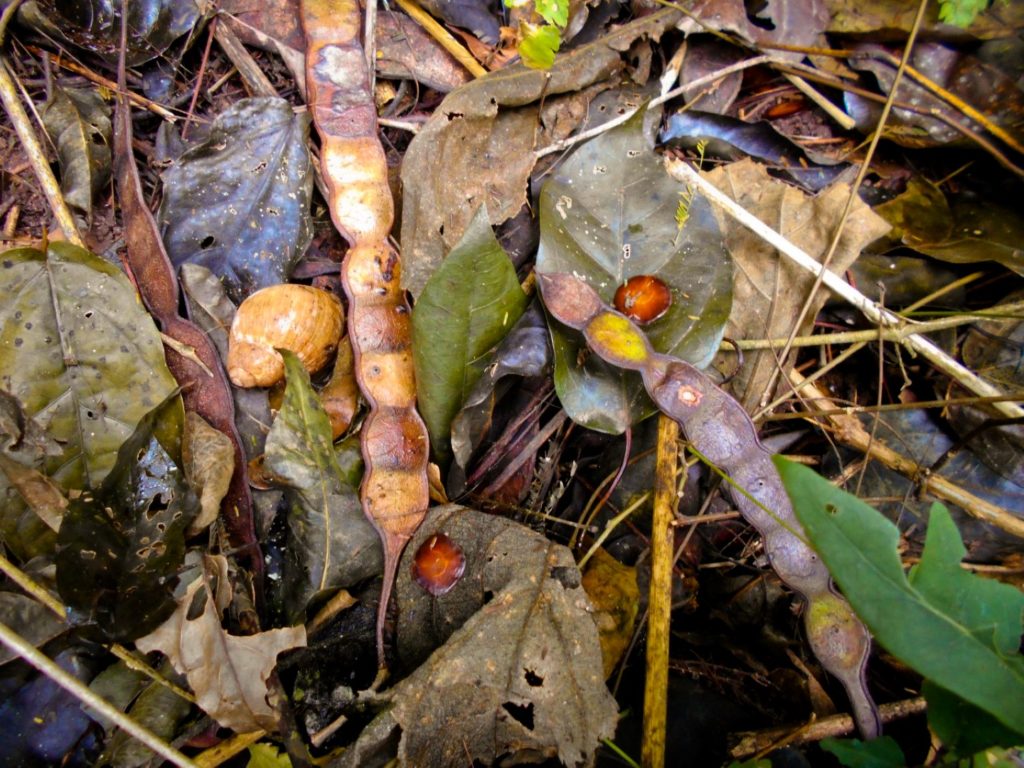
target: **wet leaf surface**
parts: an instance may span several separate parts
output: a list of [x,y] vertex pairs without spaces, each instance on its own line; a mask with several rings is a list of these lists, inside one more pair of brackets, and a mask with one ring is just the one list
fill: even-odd
[[[570,551],[512,522],[453,505],[432,510],[407,549],[396,590],[399,607],[399,646],[403,657],[411,661],[443,642],[412,674],[395,687],[391,707],[345,757],[346,764],[356,765],[363,755],[382,746],[377,737],[387,733],[401,734],[397,748],[400,762],[437,766],[463,765],[468,758],[491,764],[497,754],[555,756],[567,765],[587,762],[600,740],[614,731],[616,706],[604,685],[598,633]],[[424,540],[443,532],[461,546],[467,558],[465,576],[445,595],[433,597],[408,577],[413,555]]]
[[451,423],[483,372],[482,361],[485,355],[503,339],[525,310],[527,298],[520,287],[514,267],[492,232],[485,206],[481,206],[462,239],[428,281],[413,310],[412,329],[418,392],[418,407],[427,425],[435,458],[444,464],[451,460]]
[[306,147],[309,119],[307,115],[295,115],[286,100],[273,98],[241,99],[216,118],[205,141],[189,149],[163,175],[165,194],[159,217],[163,239],[174,266],[189,262],[209,267],[224,283],[230,298],[238,302],[257,289],[284,282],[311,239],[309,204],[312,187],[312,171]]
[[307,603],[320,592],[351,586],[382,571],[382,560],[377,534],[363,515],[356,489],[344,481],[332,444],[329,420],[309,382],[308,373],[292,354],[284,352],[288,383],[284,401],[267,438],[265,464],[270,471],[287,484],[286,497],[288,538],[283,588],[288,623],[304,622]]
[[57,588],[76,622],[92,625],[105,636],[117,640],[131,640],[152,630],[173,611],[173,590],[177,582],[177,572],[184,559],[185,531],[198,512],[198,501],[175,462],[153,434],[158,423],[178,405],[172,399],[147,415],[117,453],[117,462],[102,484],[71,502],[57,538]]
[[[51,243],[46,253],[29,248],[0,253],[0,384],[23,404],[26,413],[63,446],[61,455],[48,457],[41,470],[67,490],[99,485],[114,464],[117,452],[142,417],[169,395],[175,386],[164,362],[162,345],[153,322],[138,303],[131,285],[117,269],[85,250],[63,243]],[[3,519],[5,542],[21,556],[38,552],[32,526],[19,533],[21,515],[17,506],[5,505]]]
[[[609,303],[620,285],[634,275],[655,275],[670,287],[674,302],[666,314],[645,329],[656,350],[678,356],[702,367],[709,362],[720,341],[732,299],[732,264],[709,204],[702,196],[695,196],[689,206],[689,218],[681,230],[675,217],[683,187],[669,176],[644,133],[642,115],[578,148],[551,176],[542,189],[540,201],[541,240],[537,256],[538,273],[568,272],[587,282]],[[560,401],[572,419],[585,427],[616,434],[654,411],[638,375],[611,368],[593,357],[581,362],[584,346],[577,335],[552,324],[551,330],[555,356],[555,383]]]
[[[55,0],[38,0],[21,9],[22,20],[46,33],[68,41],[86,50],[103,56],[116,57],[120,38],[121,18],[120,5],[94,0],[78,3],[59,2]],[[191,31],[200,19],[200,6],[193,0],[142,0],[129,6],[127,53],[129,64],[138,64],[159,56],[180,37]]]

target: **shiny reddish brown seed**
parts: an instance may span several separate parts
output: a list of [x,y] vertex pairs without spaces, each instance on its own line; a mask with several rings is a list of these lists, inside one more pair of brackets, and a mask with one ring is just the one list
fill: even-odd
[[436,534],[427,539],[419,548],[415,554],[412,570],[412,576],[417,583],[432,595],[437,596],[447,593],[456,583],[465,571],[465,557],[460,547],[444,534]]
[[616,309],[638,323],[643,324],[651,323],[664,315],[670,307],[672,302],[671,292],[667,285],[657,277],[649,275],[638,275],[630,278],[616,290],[614,301]]

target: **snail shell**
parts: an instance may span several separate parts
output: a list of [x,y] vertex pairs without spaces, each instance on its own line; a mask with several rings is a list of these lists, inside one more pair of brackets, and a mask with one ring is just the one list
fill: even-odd
[[342,334],[343,310],[339,299],[331,293],[309,286],[294,284],[279,284],[259,290],[243,301],[236,313],[230,329],[227,364],[229,379],[239,387],[269,387],[284,377],[283,360],[274,348],[286,349],[294,353],[311,373],[323,368],[334,355]]

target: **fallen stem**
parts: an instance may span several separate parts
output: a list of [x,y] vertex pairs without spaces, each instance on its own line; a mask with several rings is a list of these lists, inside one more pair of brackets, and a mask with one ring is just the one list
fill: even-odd
[[184,768],[195,768],[196,764],[189,758],[123,713],[91,690],[79,680],[69,674],[16,633],[0,621],[0,642],[23,659],[42,674],[72,695],[84,705],[115,724],[119,728],[174,765]]
[[[872,301],[833,272],[823,269],[821,264],[804,251],[777,232],[763,223],[707,181],[685,162],[670,158],[665,162],[669,173],[682,183],[694,185],[709,199],[742,224],[761,237],[798,266],[814,275],[821,275],[821,283],[861,311],[870,321],[886,327],[899,327],[908,321]],[[960,383],[963,387],[983,397],[1003,397],[1002,392],[953,359],[928,339],[915,332],[909,332],[900,342],[930,361],[937,368]],[[1011,418],[1024,418],[1024,409],[1015,403],[1000,401],[993,406],[1004,415]]]

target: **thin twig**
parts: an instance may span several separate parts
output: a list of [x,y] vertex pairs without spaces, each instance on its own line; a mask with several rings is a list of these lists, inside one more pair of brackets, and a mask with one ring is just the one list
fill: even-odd
[[[939,474],[932,474],[912,460],[878,442],[873,441],[856,416],[843,412],[827,416],[836,438],[841,442],[862,452],[920,485],[927,492],[936,497],[961,507],[973,517],[996,526],[1017,537],[1024,538],[1024,520],[997,506],[967,491]],[[836,405],[826,394],[813,385],[806,385],[803,377],[798,371],[790,371],[790,381],[809,395],[807,403],[812,412],[806,416],[813,423],[820,423],[814,412],[818,410],[837,411]]]
[[421,25],[425,31],[429,34],[471,74],[477,78],[482,77],[487,74],[487,70],[442,26],[413,0],[396,0],[397,4],[411,17]]
[[44,151],[36,135],[31,122],[19,98],[16,87],[5,57],[0,53],[0,99],[28,158],[33,171],[49,203],[52,212],[66,240],[80,247],[85,247],[83,242],[72,214],[65,201],[58,182],[54,176]]
[[[763,223],[719,190],[682,160],[668,159],[665,167],[680,183],[693,185],[731,216],[765,240],[793,262],[810,273],[820,275],[825,286],[858,309],[872,322],[888,327],[900,327],[906,322],[903,318],[877,305],[833,272],[822,268],[822,264],[774,230]],[[927,359],[937,368],[953,378],[965,388],[983,397],[1002,397],[1003,393],[952,358],[928,339],[911,331],[901,342]],[[993,406],[1009,418],[1024,418],[1024,409],[1014,403],[1000,402]]]
[[195,768],[195,764],[189,758],[120,711],[98,695],[76,678],[70,675],[4,624],[0,621],[0,642],[52,681],[67,691],[84,705],[115,724],[119,728],[171,763],[182,768]]
[[651,566],[644,702],[642,761],[643,768],[661,768],[665,762],[669,647],[671,618],[674,530],[672,525],[678,500],[676,492],[677,450],[679,427],[676,421],[661,413],[658,422],[656,468],[651,537]]

